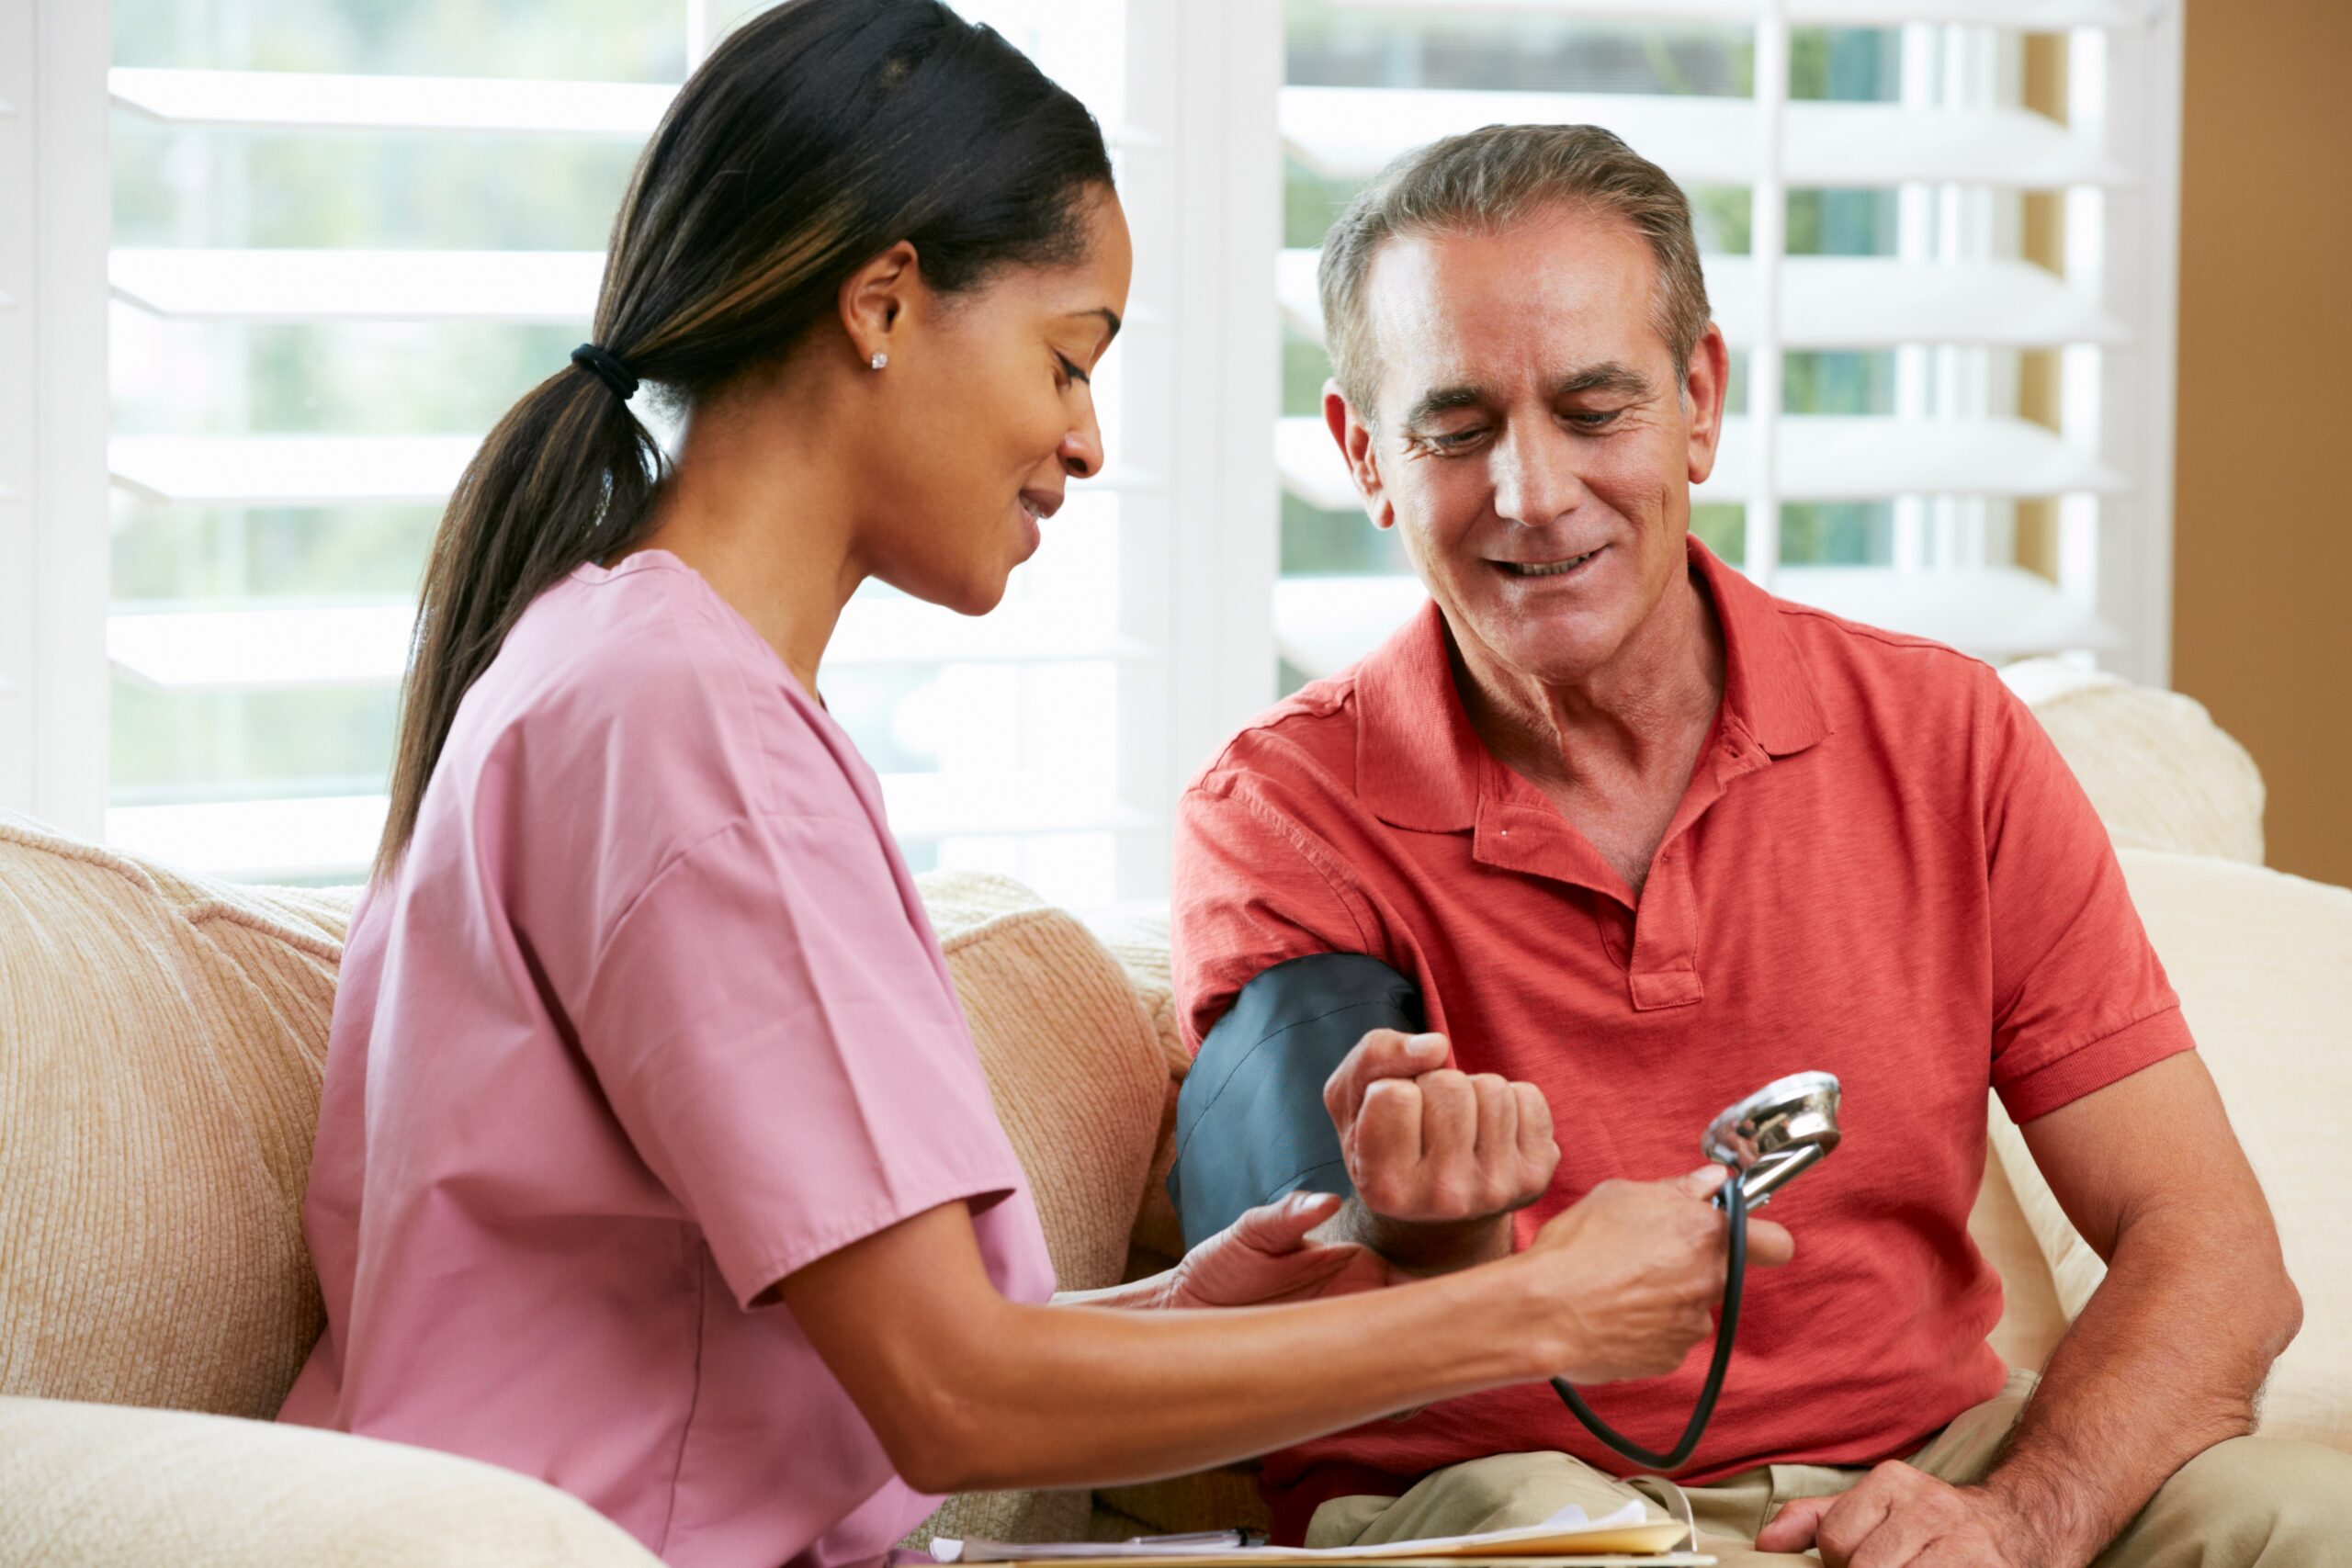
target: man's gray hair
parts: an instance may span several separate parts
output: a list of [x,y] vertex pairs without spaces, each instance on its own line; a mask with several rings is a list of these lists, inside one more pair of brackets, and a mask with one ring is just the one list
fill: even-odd
[[1657,330],[1669,347],[1679,382],[1686,374],[1690,355],[1708,327],[1710,312],[1687,200],[1673,180],[1610,131],[1592,125],[1496,125],[1436,141],[1401,156],[1352,199],[1324,238],[1318,267],[1318,288],[1334,376],[1350,404],[1369,421],[1377,380],[1375,348],[1362,300],[1363,285],[1379,247],[1398,235],[1495,232],[1548,206],[1560,205],[1618,215],[1629,221],[1649,245],[1657,270],[1651,306]]

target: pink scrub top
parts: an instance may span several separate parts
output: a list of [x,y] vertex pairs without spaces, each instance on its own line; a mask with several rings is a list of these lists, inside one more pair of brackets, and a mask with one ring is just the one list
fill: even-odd
[[1000,1123],[937,943],[886,825],[876,777],[768,645],[693,570],[669,553],[646,550],[611,570],[583,566],[530,604],[457,714],[404,860],[356,908],[335,1005],[303,1229],[322,1285],[327,1324],[280,1417],[490,1461],[555,1484],[607,1515],[670,1563],[704,1568],[820,1567],[876,1557],[935,1506],[896,1477],[876,1438],[769,1287],[809,1262],[935,1205],[968,1201],[989,1274],[1006,1297],[1042,1303],[1055,1283],[1031,1194]]

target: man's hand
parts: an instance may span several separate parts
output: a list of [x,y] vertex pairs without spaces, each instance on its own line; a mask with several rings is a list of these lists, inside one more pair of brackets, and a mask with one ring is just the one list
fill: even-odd
[[1306,1234],[1336,1213],[1342,1201],[1334,1194],[1295,1193],[1281,1201],[1247,1210],[1232,1225],[1193,1248],[1170,1274],[1164,1305],[1170,1308],[1221,1308],[1310,1300],[1381,1288],[1407,1278],[1369,1249],[1356,1245],[1310,1245]]
[[[1579,1384],[1657,1376],[1671,1372],[1713,1329],[1712,1309],[1720,1303],[1727,1265],[1727,1217],[1709,1201],[1724,1177],[1724,1168],[1710,1165],[1679,1179],[1662,1181],[1608,1180],[1544,1224],[1524,1255],[1559,1271],[1558,1294],[1574,1319],[1574,1359],[1558,1373]],[[1751,1266],[1776,1267],[1793,1256],[1794,1241],[1783,1226],[1750,1217],[1747,1228],[1747,1258]]]
[[1367,1033],[1326,1083],[1324,1100],[1340,1140],[1347,1170],[1364,1209],[1380,1219],[1419,1224],[1474,1222],[1510,1213],[1534,1201],[1548,1187],[1559,1159],[1548,1105],[1540,1089],[1489,1074],[1469,1075],[1446,1066],[1447,1043],[1442,1035],[1380,1030]]
[[1827,1568],[1864,1562],[1874,1568],[2033,1568],[2043,1561],[2020,1517],[1996,1493],[1979,1486],[1956,1487],[1898,1461],[1879,1464],[1853,1489],[1838,1497],[1800,1499],[1786,1505],[1758,1534],[1755,1544],[1760,1551],[1793,1553],[1817,1547]]

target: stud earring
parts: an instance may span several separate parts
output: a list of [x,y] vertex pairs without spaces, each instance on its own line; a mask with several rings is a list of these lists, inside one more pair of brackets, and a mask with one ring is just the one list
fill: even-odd
[[869,363],[872,369],[878,371],[884,369],[888,362],[888,357],[886,352],[876,351],[872,356]]

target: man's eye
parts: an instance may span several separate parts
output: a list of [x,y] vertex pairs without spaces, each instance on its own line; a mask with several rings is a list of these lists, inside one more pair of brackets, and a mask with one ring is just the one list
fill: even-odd
[[1474,428],[1461,431],[1426,433],[1419,438],[1428,447],[1440,451],[1462,449],[1472,444],[1484,434],[1481,430]]
[[1620,410],[1604,411],[1578,411],[1571,412],[1566,416],[1569,422],[1581,429],[1593,430],[1603,428],[1616,420],[1623,411]]

